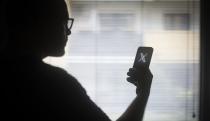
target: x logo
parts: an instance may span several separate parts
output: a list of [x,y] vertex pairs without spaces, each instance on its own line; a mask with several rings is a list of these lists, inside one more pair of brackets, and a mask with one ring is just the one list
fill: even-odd
[[138,62],[142,62],[145,63],[146,61],[145,57],[147,56],[147,52],[146,54],[140,53],[140,57],[138,61]]

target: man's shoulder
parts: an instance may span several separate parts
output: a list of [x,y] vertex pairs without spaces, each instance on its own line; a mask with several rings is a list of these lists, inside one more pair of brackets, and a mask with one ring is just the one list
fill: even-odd
[[81,84],[79,83],[77,79],[65,70],[62,68],[58,67],[45,63],[43,63],[42,68],[42,73],[45,73],[45,77],[46,75],[47,79],[51,79],[48,81],[52,81],[52,80],[59,85],[56,86],[61,85],[63,87],[68,86],[66,87],[71,86],[72,89],[80,89],[85,91]]
[[41,65],[40,70],[41,72],[47,74],[47,75],[56,76],[66,77],[70,78],[75,79],[74,77],[65,70],[63,68],[48,64],[43,62]]

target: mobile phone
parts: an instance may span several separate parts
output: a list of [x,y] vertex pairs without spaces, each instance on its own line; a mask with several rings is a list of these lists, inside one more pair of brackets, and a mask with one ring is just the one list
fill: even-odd
[[133,67],[138,68],[143,68],[141,67],[145,68],[149,68],[149,67],[151,60],[153,52],[153,48],[151,47],[139,47],[137,51],[133,66]]

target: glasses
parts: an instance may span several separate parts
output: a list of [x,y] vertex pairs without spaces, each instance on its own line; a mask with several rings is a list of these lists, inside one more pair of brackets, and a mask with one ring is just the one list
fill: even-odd
[[74,19],[75,18],[68,18],[67,25],[68,31],[70,31],[73,25]]
[[73,25],[74,19],[72,18],[68,18],[67,23],[67,35],[70,35],[71,33],[71,29]]

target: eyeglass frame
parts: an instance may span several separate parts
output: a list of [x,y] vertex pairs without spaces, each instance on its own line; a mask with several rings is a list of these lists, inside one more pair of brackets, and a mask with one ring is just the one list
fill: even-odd
[[[68,29],[68,31],[70,31],[73,25],[74,22],[74,18],[68,18],[68,20],[67,20],[67,29]],[[69,24],[71,25],[69,26]],[[71,24],[70,23],[71,23]]]

